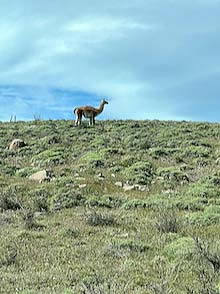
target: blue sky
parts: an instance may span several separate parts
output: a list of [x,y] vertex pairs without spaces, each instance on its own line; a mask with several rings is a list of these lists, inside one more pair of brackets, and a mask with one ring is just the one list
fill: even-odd
[[44,119],[73,119],[72,109],[79,105],[89,105],[98,106],[101,99],[106,98],[109,102],[99,119],[155,119],[176,120],[219,121],[220,94],[220,0],[119,0],[83,0],[79,1],[75,0],[18,0],[0,0],[1,7],[0,14],[0,101],[2,106],[0,110],[0,121],[8,121],[13,114],[20,120],[31,120],[37,117]]

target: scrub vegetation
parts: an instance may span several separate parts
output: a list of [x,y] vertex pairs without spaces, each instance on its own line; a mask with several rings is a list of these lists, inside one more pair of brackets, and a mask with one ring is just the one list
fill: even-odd
[[[216,123],[161,121],[99,121],[95,127],[90,127],[84,122],[81,127],[74,127],[74,121],[47,121],[35,120],[30,122],[21,122],[0,123],[0,270],[0,293],[41,294],[165,294],[220,294],[220,125]],[[23,147],[8,148],[13,139],[22,139],[25,143]],[[39,180],[32,175],[44,171],[45,177]]]

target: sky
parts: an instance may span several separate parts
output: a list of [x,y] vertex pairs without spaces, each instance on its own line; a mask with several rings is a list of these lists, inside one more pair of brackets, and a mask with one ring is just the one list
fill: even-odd
[[220,0],[91,0],[0,0],[0,121],[9,121],[11,117],[16,115],[16,120],[51,119],[74,119],[73,108],[83,105],[98,106],[103,97],[109,101],[99,119],[152,119],[220,122],[220,116]]

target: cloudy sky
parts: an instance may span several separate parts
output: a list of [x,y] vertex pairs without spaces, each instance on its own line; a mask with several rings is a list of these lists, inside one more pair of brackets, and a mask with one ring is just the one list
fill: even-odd
[[10,120],[11,115],[16,115],[18,120],[31,120],[37,117],[43,119],[73,119],[72,109],[78,105],[98,105],[103,96],[110,101],[99,119],[149,119],[215,121],[220,122],[220,0],[89,0],[0,0],[0,104],[0,121]]

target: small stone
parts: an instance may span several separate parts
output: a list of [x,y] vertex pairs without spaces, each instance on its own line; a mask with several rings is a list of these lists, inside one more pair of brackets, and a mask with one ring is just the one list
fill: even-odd
[[121,238],[126,238],[130,235],[127,233],[123,233],[118,236]]
[[50,181],[51,179],[51,177],[48,171],[44,170],[37,172],[33,174],[30,176],[29,177],[30,180],[37,181],[40,183],[42,183],[46,181]]
[[100,180],[104,180],[105,177],[104,176],[101,172],[97,175],[95,176]]
[[9,150],[13,150],[24,147],[25,146],[26,146],[25,142],[23,140],[19,139],[15,139],[10,143]]
[[84,181],[86,179],[83,177],[76,177],[75,180],[78,181]]
[[119,181],[115,183],[116,186],[123,187],[123,183]]
[[86,187],[88,185],[86,184],[80,184],[79,187],[81,189]]
[[134,185],[136,189],[142,192],[147,191],[145,190],[149,191],[148,187],[144,185],[136,184]]
[[130,191],[135,189],[135,186],[134,185],[130,185],[126,183],[126,184],[123,185],[123,188],[125,192]]
[[100,177],[104,177],[102,173],[101,172],[96,176]]
[[34,218],[35,216],[36,218],[41,216],[43,213],[41,212],[35,212],[34,214]]
[[68,183],[64,186],[69,187],[75,187],[75,184],[73,183]]

